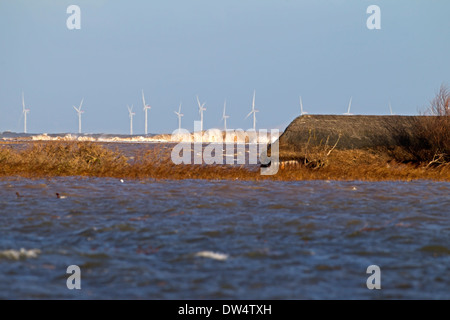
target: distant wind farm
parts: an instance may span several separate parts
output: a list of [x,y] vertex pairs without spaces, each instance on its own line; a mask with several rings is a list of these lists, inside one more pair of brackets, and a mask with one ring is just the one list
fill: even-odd
[[[143,90],[141,90],[141,94],[144,116],[144,134],[148,136],[150,128],[149,119],[149,111],[153,108],[147,101]],[[256,92],[254,90],[251,105],[251,111],[242,119],[252,118],[252,129],[256,131],[257,124],[256,113],[260,112],[256,107]],[[199,96],[195,95],[195,100],[197,104],[200,121],[200,131],[204,132],[204,113],[207,109],[206,107],[206,102],[201,102]],[[28,133],[28,115],[30,112],[25,103],[25,95],[22,91],[22,110],[21,117],[23,117],[23,133]],[[82,125],[82,115],[86,112],[82,109],[84,101],[84,97],[78,106],[72,106],[76,112],[78,121],[78,134],[83,134]],[[129,134],[132,135],[136,134],[134,128],[134,118],[137,114],[133,110],[133,106],[127,105],[129,121]],[[228,128],[228,120],[231,116],[226,113],[227,106],[227,102],[225,99],[223,106],[221,121],[223,121],[223,128],[226,132]],[[178,121],[177,129],[182,129],[182,118],[185,114],[181,113],[182,104],[181,101],[178,108],[178,111],[174,111]],[[310,114],[305,110],[303,104],[302,96],[299,96],[300,112],[301,116]],[[351,97],[346,112],[342,115],[354,115],[351,112],[353,97]],[[391,101],[388,105],[390,115],[395,115],[392,110]]]

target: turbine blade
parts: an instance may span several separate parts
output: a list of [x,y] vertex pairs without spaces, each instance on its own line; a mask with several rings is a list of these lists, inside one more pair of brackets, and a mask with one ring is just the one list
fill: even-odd
[[24,94],[24,92],[22,92],[22,93],[22,100],[23,110],[25,110]]
[[146,106],[144,94],[144,92],[142,89],[142,99],[144,108],[144,110]]
[[82,98],[79,108],[80,111],[84,100],[84,98]]
[[348,111],[347,113],[350,113],[350,110],[352,101],[352,97],[351,97],[349,102]]
[[256,91],[254,89],[254,92],[252,104],[252,110],[254,110],[255,106],[255,95]]
[[253,110],[244,118],[247,119],[254,111]]

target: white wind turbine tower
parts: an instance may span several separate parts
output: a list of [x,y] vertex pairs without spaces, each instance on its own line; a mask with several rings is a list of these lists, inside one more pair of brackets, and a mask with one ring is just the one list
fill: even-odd
[[149,134],[148,133],[148,110],[152,109],[151,108],[151,106],[146,104],[144,95],[144,91],[142,89],[142,97],[143,105],[143,109],[145,113],[145,135]]
[[173,112],[177,115],[178,119],[178,129],[181,130],[181,117],[185,115],[181,113],[181,109],[182,103],[180,102],[179,108],[178,112],[176,111]]
[[26,109],[24,99],[24,94],[22,91],[22,100],[23,112],[22,110],[24,117],[24,133],[27,133],[27,115],[30,111],[30,109]]
[[347,112],[342,115],[352,115],[354,114],[350,113],[350,110],[352,101],[352,97],[351,96],[349,103]]
[[391,103],[389,102],[390,115],[394,115],[393,111],[392,110]]
[[252,110],[250,112],[246,117],[245,119],[246,119],[251,115],[253,114],[253,130],[256,130],[256,112],[259,112],[259,110],[256,110],[255,107],[255,90],[254,92],[252,106]]
[[85,112],[81,110],[84,98],[81,101],[81,102],[78,108],[77,109],[74,105],[73,107],[76,111],[78,115],[79,124],[79,128],[78,133],[81,134],[81,127],[82,129],[81,122],[81,115]]
[[129,111],[130,125],[130,135],[133,135],[133,116],[136,114],[133,111],[133,106],[132,104],[131,109],[127,104],[128,113]]
[[229,118],[228,114],[227,116],[226,113],[226,99],[224,103],[223,115],[222,119],[224,122],[224,131],[227,131],[227,118]]
[[204,108],[205,103],[201,104],[200,103],[198,96],[197,94],[197,99],[199,110],[200,115],[201,119],[200,122],[201,120],[200,127],[200,132],[203,132],[203,111],[207,110],[205,109],[207,108]]
[[301,114],[302,115],[308,114],[308,112],[304,111],[303,112],[303,108],[302,99],[300,95],[299,101],[300,99]]

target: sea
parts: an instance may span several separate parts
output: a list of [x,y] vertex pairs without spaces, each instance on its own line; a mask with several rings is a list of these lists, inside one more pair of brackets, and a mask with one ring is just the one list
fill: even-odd
[[63,177],[40,179],[7,177],[0,179],[0,299],[342,299],[450,299],[450,183],[421,180],[408,182],[316,181],[164,180],[136,180],[105,178]]

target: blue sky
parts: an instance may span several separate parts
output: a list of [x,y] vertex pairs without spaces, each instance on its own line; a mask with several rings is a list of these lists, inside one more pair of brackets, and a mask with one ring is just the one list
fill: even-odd
[[[344,0],[310,1],[278,0],[182,0],[148,1],[100,0],[96,1],[0,0],[0,130],[22,131],[21,108],[21,93],[24,89],[27,107],[31,109],[28,119],[28,132],[77,132],[77,116],[72,107],[84,97],[83,131],[91,133],[129,133],[129,122],[126,105],[133,104],[136,113],[134,125],[136,134],[144,132],[144,117],[140,93],[144,89],[148,103],[153,107],[149,114],[149,131],[155,133],[169,133],[178,127],[174,111],[182,100],[183,127],[192,131],[193,121],[199,119],[195,96],[199,95],[206,107],[204,128],[220,128],[223,102],[227,99],[228,127],[248,129],[252,124],[251,119],[243,119],[250,110],[253,90],[256,90],[257,128],[283,128],[299,114],[299,94],[303,99],[304,108],[311,114],[340,114],[346,111],[349,98],[353,96],[352,113],[357,114],[387,114],[389,100],[396,114],[415,114],[428,103],[441,84],[450,82],[450,0],[408,0],[386,1]],[[71,3],[81,7],[81,30],[68,30],[66,26],[67,8]],[[381,7],[381,30],[370,30],[366,28],[367,7],[373,4]]]

